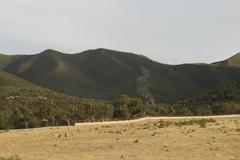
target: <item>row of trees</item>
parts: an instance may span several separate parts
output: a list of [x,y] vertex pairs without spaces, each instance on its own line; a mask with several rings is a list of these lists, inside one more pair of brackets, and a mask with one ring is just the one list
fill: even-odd
[[70,125],[78,121],[90,121],[103,120],[112,119],[113,113],[113,108],[110,104],[106,103],[97,102],[91,101],[79,101],[77,104],[65,103],[58,104],[38,101],[33,103],[17,103],[15,102],[11,104],[0,105],[0,129],[17,128],[28,128],[48,126],[65,125]]
[[98,101],[68,96],[50,91],[46,90],[39,90],[26,88],[8,87],[0,87],[0,129],[25,128],[62,125],[70,125],[76,122],[93,121],[102,121],[114,119],[132,119],[145,116],[161,116],[196,115],[208,115],[231,114],[240,114],[240,83],[231,83],[226,85],[222,86],[196,97],[186,98],[180,101],[162,104],[158,104],[149,106],[145,106],[143,100],[136,98],[131,98],[125,95],[117,97],[114,101]]
[[176,102],[172,103],[170,104],[175,107],[177,114],[198,115],[210,115],[231,114],[240,114],[240,83],[238,82],[226,82],[228,83],[224,83],[218,87],[200,95],[194,97],[186,98]]
[[70,125],[76,122],[95,121],[102,121],[114,119],[130,119],[140,117],[145,114],[145,109],[143,103],[140,99],[130,98],[126,96],[120,96],[112,101],[98,101],[87,99],[83,99],[76,97],[68,96],[50,91],[46,90],[38,90],[30,88],[6,87],[0,87],[0,129],[23,128],[28,128],[48,126],[65,125]]

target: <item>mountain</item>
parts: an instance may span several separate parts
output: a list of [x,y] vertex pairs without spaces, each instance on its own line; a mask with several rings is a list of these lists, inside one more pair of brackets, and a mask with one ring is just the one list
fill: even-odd
[[[221,62],[210,64],[196,64],[168,65],[159,63],[151,60],[144,56],[131,53],[122,52],[100,48],[101,49],[89,50],[75,54],[66,54],[50,49],[46,50],[41,53],[33,55],[27,55],[5,56],[0,57],[1,66],[4,71],[14,75],[32,83],[52,90],[71,95],[88,98],[105,99],[112,99],[122,94],[126,94],[133,97],[140,97],[149,103],[171,101],[198,94],[215,87],[227,81],[236,81],[240,79],[240,68],[231,66],[225,67],[227,65],[220,65]],[[230,61],[236,67],[238,55]]]
[[[238,54],[224,61],[211,64],[194,64],[168,65],[156,62],[144,56],[135,54],[116,51],[101,48],[101,49],[90,50],[75,54],[67,54],[49,49],[34,55],[16,55],[10,56],[0,54],[0,129],[23,128],[74,124],[75,122],[117,119],[126,119],[146,116],[175,115],[179,116],[188,115],[204,115],[235,114],[240,113],[239,101],[240,85],[240,65],[238,59],[240,59]],[[101,99],[99,101],[85,98]],[[156,103],[154,105],[143,105],[148,104]],[[131,98],[125,95],[128,95],[136,98]]]
[[212,64],[214,65],[222,67],[240,67],[240,53],[237,53],[237,54],[231,57],[230,58],[223,61],[217,62]]

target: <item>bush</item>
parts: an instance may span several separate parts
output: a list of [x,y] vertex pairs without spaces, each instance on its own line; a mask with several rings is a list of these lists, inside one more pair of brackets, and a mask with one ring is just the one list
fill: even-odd
[[176,127],[177,126],[181,126],[179,127],[183,126],[187,126],[197,124],[202,128],[205,128],[208,123],[214,123],[217,121],[213,119],[201,119],[199,120],[190,120],[186,121],[176,122],[174,123]]
[[0,160],[20,160],[20,157],[18,156],[14,156],[6,158],[0,157]]

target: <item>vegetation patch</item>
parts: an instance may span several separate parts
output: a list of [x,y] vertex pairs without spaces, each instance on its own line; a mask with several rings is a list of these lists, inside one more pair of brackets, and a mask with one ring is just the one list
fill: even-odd
[[194,120],[182,121],[173,123],[176,125],[174,126],[181,126],[179,127],[183,126],[198,125],[202,128],[205,128],[206,127],[208,123],[214,123],[217,121],[213,119],[201,119],[199,120]]
[[13,156],[6,158],[0,157],[0,160],[21,160],[19,156],[15,155],[17,156]]
[[239,128],[235,130],[238,132],[240,132],[240,128]]

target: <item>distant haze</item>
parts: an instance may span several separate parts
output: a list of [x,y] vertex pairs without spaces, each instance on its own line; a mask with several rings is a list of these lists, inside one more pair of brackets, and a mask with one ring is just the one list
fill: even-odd
[[40,52],[48,48],[55,49],[62,52],[75,53],[94,48],[106,48],[123,51],[127,51],[142,54],[160,62],[174,64],[194,62],[204,62],[208,63],[224,59],[240,51],[240,0],[42,0],[38,1],[32,0],[0,0],[0,52],[11,54],[31,54]]

